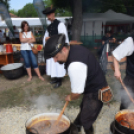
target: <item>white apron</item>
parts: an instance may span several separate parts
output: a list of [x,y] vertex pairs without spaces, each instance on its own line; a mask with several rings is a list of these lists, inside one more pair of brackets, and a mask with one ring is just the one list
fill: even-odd
[[56,62],[55,62],[53,58],[49,58],[51,59],[47,59],[46,62],[46,71],[47,75],[51,76],[51,78],[58,77],[64,77],[66,73],[66,70],[64,68],[64,64],[60,64]]

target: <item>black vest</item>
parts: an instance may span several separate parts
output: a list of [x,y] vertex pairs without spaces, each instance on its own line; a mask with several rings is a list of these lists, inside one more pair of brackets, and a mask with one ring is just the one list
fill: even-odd
[[49,37],[53,36],[54,35],[58,34],[58,26],[60,22],[59,20],[55,19],[48,27],[47,29],[49,33]]
[[85,87],[84,92],[84,94],[96,92],[101,88],[105,87],[106,85],[107,87],[107,83],[105,77],[101,68],[99,64],[92,53],[90,53],[90,51],[82,46],[78,45],[71,45],[70,48],[70,50],[68,58],[65,64],[65,68],[67,69],[69,67],[70,63],[75,62],[79,62],[83,63],[88,67],[87,78]]
[[[131,54],[133,55],[127,56],[127,61],[126,74],[133,78],[134,78],[134,52]],[[132,35],[133,40],[134,42],[134,37]]]

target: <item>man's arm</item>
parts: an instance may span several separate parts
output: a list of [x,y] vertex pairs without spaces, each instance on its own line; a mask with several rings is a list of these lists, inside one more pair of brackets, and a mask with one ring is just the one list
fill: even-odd
[[72,93],[68,95],[67,95],[65,99],[66,101],[70,101],[75,100],[79,98],[81,94],[76,94]]
[[49,35],[48,31],[46,30],[43,40],[43,46],[45,46],[46,41],[50,38]]
[[127,56],[130,56],[134,51],[134,46],[133,39],[130,37],[128,37],[128,38],[123,41],[125,42],[122,42],[112,53],[114,58],[113,61],[114,59],[115,74],[114,74],[116,78],[120,80],[121,76],[120,68],[119,63],[119,61],[123,58]]
[[68,96],[64,99],[67,101],[75,100],[79,98],[79,97],[84,91],[86,81],[87,77],[87,67],[84,63],[78,62],[74,62],[70,64],[68,68],[68,74],[70,78],[71,84],[71,94],[67,95]]
[[120,67],[119,63],[115,57],[114,56],[113,62],[114,60],[114,70],[115,68],[114,76],[119,80],[121,80],[121,76]]
[[60,22],[58,26],[58,34],[63,33],[64,33],[66,38],[65,42],[68,43],[69,43],[68,32],[67,34],[67,29],[64,23]]

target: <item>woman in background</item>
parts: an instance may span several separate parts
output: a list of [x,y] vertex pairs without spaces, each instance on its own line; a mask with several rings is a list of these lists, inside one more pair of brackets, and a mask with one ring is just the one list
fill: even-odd
[[19,35],[20,40],[21,44],[21,49],[20,47],[21,53],[21,54],[24,59],[25,64],[28,76],[28,77],[27,81],[31,81],[32,80],[31,65],[32,63],[32,67],[34,68],[34,70],[38,76],[40,80],[44,81],[44,79],[41,75],[39,70],[36,58],[32,51],[31,47],[33,47],[33,44],[31,43],[35,42],[35,39],[32,32],[31,33],[29,25],[27,21],[23,21],[21,24],[21,28],[22,30]]

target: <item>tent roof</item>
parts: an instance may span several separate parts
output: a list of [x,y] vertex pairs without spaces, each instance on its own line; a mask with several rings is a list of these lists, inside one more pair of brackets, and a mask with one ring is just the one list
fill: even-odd
[[98,20],[103,21],[101,20],[106,21],[128,21],[126,22],[130,21],[134,21],[134,17],[121,13],[117,13],[114,11],[110,9],[111,10],[109,10],[104,13],[84,13],[83,16],[83,20],[85,21]]
[[[18,26],[16,27],[20,27],[21,26],[21,22],[25,20],[28,22],[30,26],[41,26],[42,25],[39,18],[11,18],[13,25]],[[0,21],[0,27],[7,27],[6,23],[4,22],[6,21]],[[65,23],[65,18],[65,17],[57,17],[57,19],[64,23]],[[50,21],[46,19],[47,20],[47,24],[50,24]],[[70,18],[71,17],[67,17],[66,18]]]

